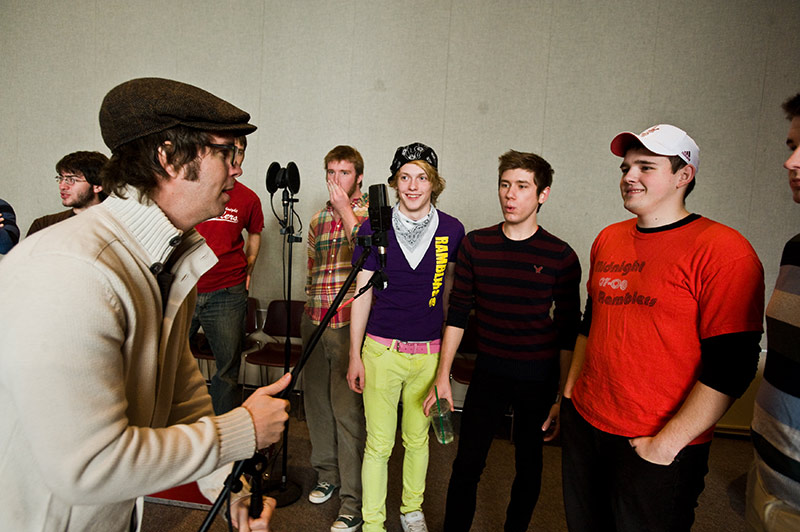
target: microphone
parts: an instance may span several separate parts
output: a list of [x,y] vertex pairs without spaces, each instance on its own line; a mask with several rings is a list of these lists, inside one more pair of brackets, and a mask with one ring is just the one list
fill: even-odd
[[391,228],[392,218],[392,206],[389,204],[387,188],[385,184],[377,184],[369,187],[369,205],[368,210],[370,223],[373,233],[373,244],[377,246],[379,255],[380,270],[384,269],[386,265],[386,248],[388,244],[388,237],[387,232]]
[[288,209],[290,201],[289,200],[289,193],[288,189],[284,188],[282,194],[282,200],[283,212],[284,220],[288,222]]
[[280,163],[274,161],[269,167],[266,174],[266,187],[270,195],[274,194],[279,188],[288,189],[292,194],[296,194],[299,190],[300,186],[300,179],[298,167],[294,162],[289,162],[285,168],[281,167]]

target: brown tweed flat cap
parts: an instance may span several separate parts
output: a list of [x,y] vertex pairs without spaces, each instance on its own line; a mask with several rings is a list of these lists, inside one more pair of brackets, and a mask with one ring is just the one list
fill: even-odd
[[248,123],[251,115],[201,88],[173,80],[158,78],[138,78],[123,83],[112,89],[104,98],[99,115],[101,133],[105,143],[112,151],[121,145],[141,137],[180,125],[207,131],[229,132],[237,136],[251,134],[257,127]]

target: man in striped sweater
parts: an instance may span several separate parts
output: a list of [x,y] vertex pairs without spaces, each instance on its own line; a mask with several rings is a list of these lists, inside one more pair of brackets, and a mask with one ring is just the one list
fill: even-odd
[[[499,199],[505,221],[493,226],[473,231],[466,236],[459,250],[435,385],[439,396],[453,403],[449,375],[454,356],[463,335],[471,310],[475,311],[478,341],[478,358],[464,404],[458,450],[449,484],[444,531],[467,531],[471,527],[475,509],[477,488],[496,427],[510,407],[514,409],[515,474],[505,525],[505,531],[525,531],[528,526],[539,495],[542,469],[542,441],[553,439],[558,431],[559,402],[570,362],[580,316],[579,303],[580,263],[570,246],[538,225],[537,212],[549,196],[553,172],[550,164],[538,155],[511,150],[499,158]],[[426,414],[436,399],[433,388],[424,403]]]
[[[755,449],[755,462],[748,478],[746,517],[751,530],[764,531],[779,531],[800,530],[800,268],[800,233],[787,243],[783,251],[778,279],[766,312],[768,348],[764,377],[757,395],[751,431]],[[782,105],[791,123],[786,143],[792,153],[783,165],[788,171],[790,189],[795,203],[800,203],[800,92]]]

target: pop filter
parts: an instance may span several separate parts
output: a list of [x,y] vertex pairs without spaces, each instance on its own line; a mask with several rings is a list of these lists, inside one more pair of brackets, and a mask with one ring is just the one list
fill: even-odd
[[278,183],[279,175],[282,169],[278,162],[272,162],[267,171],[266,176],[266,186],[267,190],[270,194],[274,194],[279,187]]
[[284,173],[284,175],[286,178],[286,182],[280,186],[285,186],[289,189],[292,194],[298,193],[300,186],[300,180],[299,171],[297,166],[293,161],[288,163]]

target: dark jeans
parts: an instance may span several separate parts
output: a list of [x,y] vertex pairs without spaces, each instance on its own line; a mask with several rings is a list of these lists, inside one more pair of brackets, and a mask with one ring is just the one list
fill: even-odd
[[189,332],[190,338],[202,326],[214,356],[217,370],[211,379],[209,392],[211,396],[214,410],[217,415],[227,412],[241,404],[241,394],[238,388],[238,381],[248,296],[244,283],[211,292],[198,294],[198,298]]
[[694,511],[699,496],[703,489],[710,447],[710,443],[688,446],[680,451],[672,465],[664,466],[650,463],[639,457],[629,443],[629,438],[603,432],[590,425],[575,409],[571,401],[565,398],[561,405],[562,465],[563,493],[568,527],[570,531],[620,531],[641,532],[654,531],[673,532],[690,531],[694,518]]
[[511,404],[514,413],[515,477],[512,486],[504,531],[526,531],[540,492],[542,468],[542,454],[543,434],[541,428],[552,406],[557,384],[511,380],[475,372],[468,388],[462,415],[458,448],[448,489],[444,530],[450,532],[469,530],[475,513],[477,488],[496,429]]

